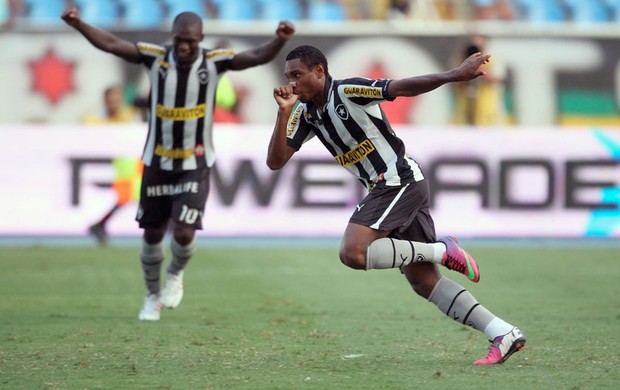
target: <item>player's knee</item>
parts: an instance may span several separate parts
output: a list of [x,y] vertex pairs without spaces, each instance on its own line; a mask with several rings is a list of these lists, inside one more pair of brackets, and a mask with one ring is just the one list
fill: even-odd
[[156,244],[162,241],[164,237],[165,233],[165,228],[145,228],[144,231],[144,239],[147,243],[151,245]]
[[189,245],[192,241],[194,239],[195,233],[194,229],[192,228],[181,225],[175,225],[173,232],[173,236],[175,240],[179,245],[184,246]]
[[343,246],[340,250],[339,256],[342,263],[347,266],[353,269],[366,269],[366,253],[362,251],[349,248]]

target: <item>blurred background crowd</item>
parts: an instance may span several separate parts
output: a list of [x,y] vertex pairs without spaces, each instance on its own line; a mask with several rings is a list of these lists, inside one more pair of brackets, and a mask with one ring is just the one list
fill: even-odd
[[[0,0],[0,45],[3,49],[3,66],[0,70],[0,124],[41,124],[139,122],[146,118],[147,79],[143,70],[94,50],[65,25],[60,16],[68,6],[79,8],[83,20],[132,41],[167,42],[172,19],[180,12],[193,11],[205,19],[205,47],[229,47],[236,50],[249,48],[270,36],[277,20],[288,19],[299,25],[295,44],[313,44],[328,52],[334,77],[353,74],[371,78],[398,78],[442,71],[458,65],[467,55],[477,50],[492,54],[492,62],[485,67],[487,75],[474,82],[442,89],[424,97],[384,103],[383,108],[393,124],[495,126],[513,125],[522,126],[620,126],[620,59],[618,45],[620,34],[620,0]],[[273,107],[268,95],[271,88],[283,82],[281,56],[270,64],[247,73],[231,72],[220,82],[215,122],[263,124],[271,122]]]
[[313,21],[384,20],[398,19],[477,20],[508,20],[534,22],[572,22],[585,23],[620,22],[620,0],[0,0],[0,21],[5,28],[22,27],[47,27],[62,24],[58,16],[69,4],[78,7],[86,19],[101,27],[130,28],[155,28],[166,24],[181,11],[190,10],[208,19],[227,21],[272,20]]

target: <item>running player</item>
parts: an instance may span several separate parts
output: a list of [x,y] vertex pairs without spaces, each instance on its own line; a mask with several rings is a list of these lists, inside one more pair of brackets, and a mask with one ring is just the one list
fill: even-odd
[[[172,44],[166,46],[143,42],[133,43],[120,38],[111,33],[94,27],[82,21],[77,8],[68,8],[61,16],[64,21],[83,35],[96,48],[118,56],[127,61],[145,66],[151,80],[149,130],[142,158],[144,164],[139,207],[136,219],[144,232],[140,256],[146,287],[148,292],[139,315],[139,320],[159,320],[162,305],[171,308],[178,307],[183,296],[183,275],[185,267],[196,250],[195,230],[202,228],[202,219],[209,189],[209,175],[215,159],[212,141],[212,130],[215,93],[219,78],[228,70],[240,70],[270,62],[295,33],[294,25],[286,21],[279,22],[273,39],[253,49],[237,53],[229,49],[209,50],[198,46],[204,38],[202,20],[196,13],[184,12],[175,17],[172,27]],[[163,241],[170,220],[172,224],[171,260],[167,268],[165,287],[160,291],[160,270],[165,257]]]
[[361,270],[399,268],[417,294],[426,298],[452,319],[485,333],[492,341],[488,356],[473,363],[479,365],[502,363],[513,353],[523,348],[526,340],[524,334],[516,327],[495,316],[483,306],[464,288],[440,273],[437,264],[464,274],[473,282],[479,282],[479,273],[475,260],[451,237],[436,238],[434,223],[429,211],[429,188],[421,167],[406,154],[404,143],[394,133],[378,103],[401,96],[414,96],[431,91],[447,83],[468,81],[481,76],[480,66],[488,61],[489,55],[473,54],[459,66],[446,72],[396,80],[376,80],[358,77],[334,81],[328,71],[327,59],[320,50],[311,46],[298,46],[287,55],[284,70],[290,84],[275,88],[273,94],[279,108],[274,131],[268,148],[267,165],[274,170],[282,168],[304,143],[316,136],[340,164],[362,182],[370,192],[356,207],[344,233],[340,250],[340,259],[348,267]]

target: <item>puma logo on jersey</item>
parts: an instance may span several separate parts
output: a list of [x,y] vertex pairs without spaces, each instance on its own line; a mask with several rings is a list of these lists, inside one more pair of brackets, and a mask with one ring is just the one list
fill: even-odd
[[357,211],[360,212],[362,208],[362,206],[363,208],[365,204],[360,204],[362,205],[356,205]]

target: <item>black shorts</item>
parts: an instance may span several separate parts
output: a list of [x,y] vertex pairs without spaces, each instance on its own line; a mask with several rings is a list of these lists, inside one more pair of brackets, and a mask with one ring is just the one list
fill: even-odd
[[357,206],[349,222],[369,227],[376,230],[390,232],[390,237],[428,243],[437,241],[434,223],[430,213],[430,198],[427,180],[408,183],[401,186],[385,186],[375,187]]
[[144,166],[138,212],[136,218],[141,228],[155,228],[163,226],[171,219],[178,223],[187,225],[197,229],[202,229],[202,220],[209,191],[209,183],[210,169],[206,168],[186,171],[172,172]]

